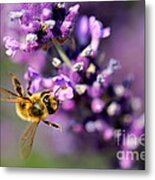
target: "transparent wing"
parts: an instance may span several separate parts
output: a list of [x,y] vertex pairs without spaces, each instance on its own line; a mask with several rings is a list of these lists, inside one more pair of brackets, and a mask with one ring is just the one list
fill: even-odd
[[24,95],[24,89],[18,78],[17,78],[15,74],[11,73],[10,74],[12,79],[12,83],[16,92],[17,92],[19,96],[23,97]]
[[18,97],[19,96],[14,93],[4,88],[0,87],[0,99],[3,101],[13,102],[17,102],[20,101],[20,98]]
[[37,128],[39,123],[35,122],[34,122],[29,125],[28,126],[25,131],[21,137],[20,142],[20,152],[21,158],[25,158],[24,159],[28,158],[31,152],[33,144],[33,142]]
[[0,90],[1,94],[7,94],[5,95],[10,96],[14,98],[18,97],[19,96],[14,93],[4,88],[0,87]]

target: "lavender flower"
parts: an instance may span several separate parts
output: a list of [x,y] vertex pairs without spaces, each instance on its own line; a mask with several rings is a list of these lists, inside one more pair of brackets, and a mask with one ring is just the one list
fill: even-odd
[[109,36],[110,34],[110,29],[109,27],[103,28],[103,24],[93,16],[92,15],[89,19],[87,16],[82,16],[80,20],[78,25],[77,34],[79,36],[79,40],[81,43],[82,44],[87,44],[89,37],[91,37],[91,41],[89,46],[95,54],[98,48],[99,44],[101,38],[105,38]]
[[73,97],[73,90],[70,79],[64,75],[56,76],[52,78],[46,78],[44,77],[38,72],[33,68],[31,67],[30,66],[24,76],[25,80],[28,81],[32,80],[32,84],[31,87],[30,92],[33,93],[40,91],[44,89],[51,89],[51,92],[52,90],[54,96],[55,96],[61,101],[63,101],[67,99],[72,99]]
[[79,7],[80,7],[78,3],[77,5],[76,5],[72,7],[70,7],[68,14],[65,18],[60,28],[61,32],[62,32],[62,36],[63,38],[67,38],[68,34],[69,36],[70,30],[72,27],[72,25],[78,13]]
[[[56,95],[60,101],[63,101],[67,99],[72,99],[73,97],[73,89],[69,78],[64,75],[60,75],[60,76],[53,77],[54,85],[53,90],[55,94],[56,92]],[[60,91],[59,89],[60,87]]]
[[24,79],[27,81],[32,81],[32,86],[31,84],[30,92],[33,93],[40,91],[42,88],[41,87],[43,79],[43,77],[33,68],[31,67],[30,66],[24,76]]
[[17,50],[19,50],[29,52],[36,50],[41,48],[46,49],[52,45],[52,40],[55,39],[59,41],[63,41],[63,39],[67,39],[69,35],[75,19],[78,13],[79,6],[78,4],[74,6],[70,7],[68,11],[67,10],[64,3],[24,3],[26,4],[21,4],[21,9],[18,11],[11,11],[10,14],[10,19],[13,21],[18,21],[19,25],[23,32],[23,38],[22,36],[23,41],[17,41],[13,38],[7,38],[9,37],[4,38],[5,46],[7,50],[7,52],[6,50],[7,55],[14,56]]
[[94,99],[93,100],[91,106],[91,108],[94,113],[98,113],[102,112],[103,108],[104,108],[104,104],[103,100],[96,98]]
[[4,43],[5,41],[5,46],[7,50],[6,53],[8,56],[14,56],[17,50],[19,50],[20,46],[20,43],[13,38],[9,36],[7,36],[3,38]]

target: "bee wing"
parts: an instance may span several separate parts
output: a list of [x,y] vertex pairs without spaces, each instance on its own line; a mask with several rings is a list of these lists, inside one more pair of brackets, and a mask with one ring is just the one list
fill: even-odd
[[[20,101],[20,97],[14,93],[4,88],[0,87],[0,99],[3,101],[14,102],[15,103]],[[6,96],[2,97],[2,94]]]
[[19,96],[23,97],[24,95],[24,89],[18,78],[17,78],[15,74],[11,73],[10,74],[12,79],[12,83],[16,92],[17,92]]
[[21,157],[25,159],[28,158],[31,152],[33,144],[33,142],[37,128],[39,123],[38,122],[34,122],[29,125],[28,126],[25,131],[21,137],[20,142],[20,151]]
[[14,98],[18,97],[19,96],[14,93],[4,88],[0,87],[0,92],[5,94]]

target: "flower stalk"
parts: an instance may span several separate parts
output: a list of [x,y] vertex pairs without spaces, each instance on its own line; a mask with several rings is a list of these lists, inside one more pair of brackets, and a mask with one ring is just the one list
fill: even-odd
[[70,60],[67,56],[63,49],[60,45],[56,40],[51,41],[53,42],[53,44],[55,47],[58,53],[64,62],[68,67],[72,67],[72,64]]

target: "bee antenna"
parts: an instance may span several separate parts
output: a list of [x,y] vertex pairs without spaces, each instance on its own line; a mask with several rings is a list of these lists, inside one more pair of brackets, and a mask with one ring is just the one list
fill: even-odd
[[66,86],[62,86],[60,87],[54,92],[54,96],[56,97],[56,92],[57,94],[60,90],[68,88]]
[[63,87],[59,87],[54,93],[55,98],[57,95],[56,95],[62,88]]

